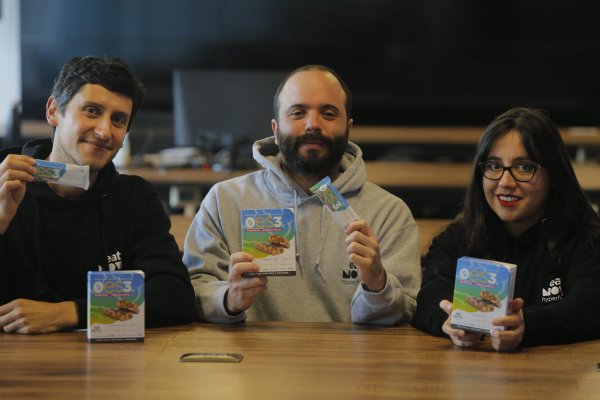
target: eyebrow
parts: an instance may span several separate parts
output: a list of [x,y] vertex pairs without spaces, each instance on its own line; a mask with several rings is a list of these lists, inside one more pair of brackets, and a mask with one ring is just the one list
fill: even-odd
[[326,104],[322,106],[319,108],[324,109],[330,109],[334,110],[338,113],[340,113],[340,108],[332,104]]
[[[298,103],[290,105],[287,109],[287,111],[294,109],[306,109],[310,108],[309,106],[303,103]],[[334,110],[339,113],[340,112],[340,108],[332,104],[328,103],[327,103],[320,106],[319,105],[319,110],[327,109],[331,109]]]
[[[527,156],[520,156],[522,157],[517,157],[513,159],[513,162],[527,161],[534,162],[534,161],[531,157]],[[501,161],[501,159],[500,157],[492,156],[488,156],[486,159],[486,161]]]
[[286,110],[289,111],[293,109],[298,109],[296,108],[304,109],[308,108],[305,104],[299,103],[295,104],[293,104],[289,106]]
[[[81,108],[83,108],[87,106],[92,106],[105,110],[106,108],[104,105],[93,101],[86,100],[81,104]],[[131,113],[125,112],[126,111],[115,110],[112,115],[117,115],[126,117],[128,120],[131,116]]]

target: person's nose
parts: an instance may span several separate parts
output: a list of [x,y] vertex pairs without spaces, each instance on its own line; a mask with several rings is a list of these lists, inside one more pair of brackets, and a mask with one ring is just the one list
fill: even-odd
[[514,186],[518,183],[517,182],[511,174],[509,169],[505,170],[499,182],[499,185],[503,187],[510,187]]
[[307,116],[305,120],[305,125],[306,131],[310,131],[313,132],[317,131],[320,132],[321,130],[320,119],[320,115],[317,111],[312,111],[307,113]]
[[94,132],[97,137],[106,140],[111,136],[112,123],[109,116],[105,117],[103,117],[99,119]]

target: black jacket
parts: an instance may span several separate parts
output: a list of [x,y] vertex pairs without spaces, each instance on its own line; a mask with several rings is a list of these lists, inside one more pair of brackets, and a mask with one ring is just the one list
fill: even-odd
[[[491,259],[517,264],[517,271],[514,297],[524,298],[524,312],[525,330],[522,346],[566,343],[600,338],[600,256],[597,243],[592,243],[584,237],[572,239],[563,252],[561,265],[553,261],[547,249],[546,224],[541,222],[517,237],[512,236],[502,229],[495,232]],[[452,301],[457,259],[462,256],[482,257],[477,254],[468,254],[465,227],[457,221],[434,239],[423,261],[424,275],[422,286],[417,298],[417,309],[412,323],[416,328],[443,337],[442,326],[449,316],[439,308],[440,300]]]
[[[87,271],[110,270],[142,270],[145,274],[145,295],[146,327],[182,324],[192,322],[194,315],[194,294],[187,270],[182,262],[178,247],[173,237],[169,234],[170,222],[152,184],[137,176],[120,175],[111,162],[99,172],[96,182],[81,198],[65,199],[55,194],[45,182],[28,183],[25,197],[19,207],[16,215],[4,235],[0,235],[0,305],[18,298],[52,302],[75,301],[78,307],[79,327],[87,326]],[[49,139],[33,140],[21,148],[8,148],[0,151],[0,162],[9,154],[22,153],[38,159],[45,159],[51,151],[52,143]]]

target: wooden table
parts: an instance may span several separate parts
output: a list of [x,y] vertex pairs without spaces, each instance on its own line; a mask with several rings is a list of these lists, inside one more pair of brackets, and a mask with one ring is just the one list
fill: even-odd
[[[471,178],[472,164],[468,163],[434,162],[391,162],[382,161],[378,162],[366,162],[367,179],[383,187],[424,187],[447,188],[466,188]],[[600,164],[592,163],[572,164],[580,184],[585,191],[600,191]]]
[[[351,140],[357,143],[388,144],[476,144],[484,130],[485,126],[409,126],[363,125],[357,124],[351,130]],[[565,144],[579,146],[600,146],[600,127],[558,127]],[[23,136],[27,138],[50,137],[52,132],[51,128],[45,120],[24,120],[21,126]]]
[[[354,143],[385,144],[476,144],[486,128],[482,126],[381,126],[356,125],[351,129],[350,138]],[[600,127],[562,127],[558,129],[566,145],[571,146],[600,146]]]
[[[410,187],[414,188],[418,187],[449,188],[466,188],[470,178],[472,165],[468,163],[434,162],[408,162],[374,161],[365,163],[366,167],[368,180],[383,187],[394,188]],[[210,170],[186,168],[176,168],[163,170],[151,168],[124,168],[119,171],[125,174],[139,175],[154,183],[180,185],[211,185],[220,181],[242,175],[251,171],[214,172]],[[592,163],[583,164],[574,164],[574,169],[581,185],[586,190],[600,191],[600,164]]]
[[167,169],[161,168],[139,167],[137,168],[119,168],[119,172],[123,174],[140,176],[149,181],[155,184],[182,185],[188,184],[201,185],[206,185],[211,186],[216,183],[246,174],[253,171],[246,170],[226,171],[217,172],[210,169],[198,168],[171,168]]
[[[232,325],[201,324],[147,330],[145,343],[87,343],[85,333],[61,333],[31,336],[0,333],[0,399],[311,399],[394,399],[398,398],[431,399],[591,399],[600,396],[600,374],[596,368],[600,358],[600,341],[551,347],[530,348],[514,353],[495,353],[485,342],[479,350],[455,349],[449,340],[426,335],[408,326],[386,328],[346,324],[252,322]],[[178,357],[187,352],[220,352],[241,353],[245,358],[239,363],[181,363]]]
[[[421,219],[416,221],[420,229],[420,237],[421,255],[425,254],[433,237],[440,233],[443,228],[452,221],[448,219]],[[171,221],[171,233],[175,238],[181,251],[183,251],[184,240],[193,218],[178,214],[170,215]]]
[[[350,137],[353,142],[363,145],[382,145],[391,146],[414,145],[444,145],[451,146],[466,145],[472,147],[472,152],[486,127],[465,126],[379,126],[356,125],[351,129]],[[566,146],[576,149],[575,162],[579,164],[584,163],[588,157],[589,149],[600,147],[600,127],[560,127],[559,131]]]

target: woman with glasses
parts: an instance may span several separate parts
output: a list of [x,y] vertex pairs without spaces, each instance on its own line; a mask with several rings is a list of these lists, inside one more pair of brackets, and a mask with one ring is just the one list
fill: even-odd
[[498,351],[512,350],[520,346],[566,343],[600,338],[600,219],[588,202],[578,182],[557,128],[544,112],[523,108],[514,108],[499,116],[486,128],[477,146],[472,175],[461,215],[434,239],[423,261],[424,274],[422,287],[417,299],[417,309],[412,324],[420,330],[441,336],[449,336],[455,345],[465,347],[480,345],[484,339],[481,334],[452,328],[450,322],[457,258],[467,256],[517,264],[514,298],[511,315],[494,319],[493,324],[506,330],[491,330],[491,346]]

